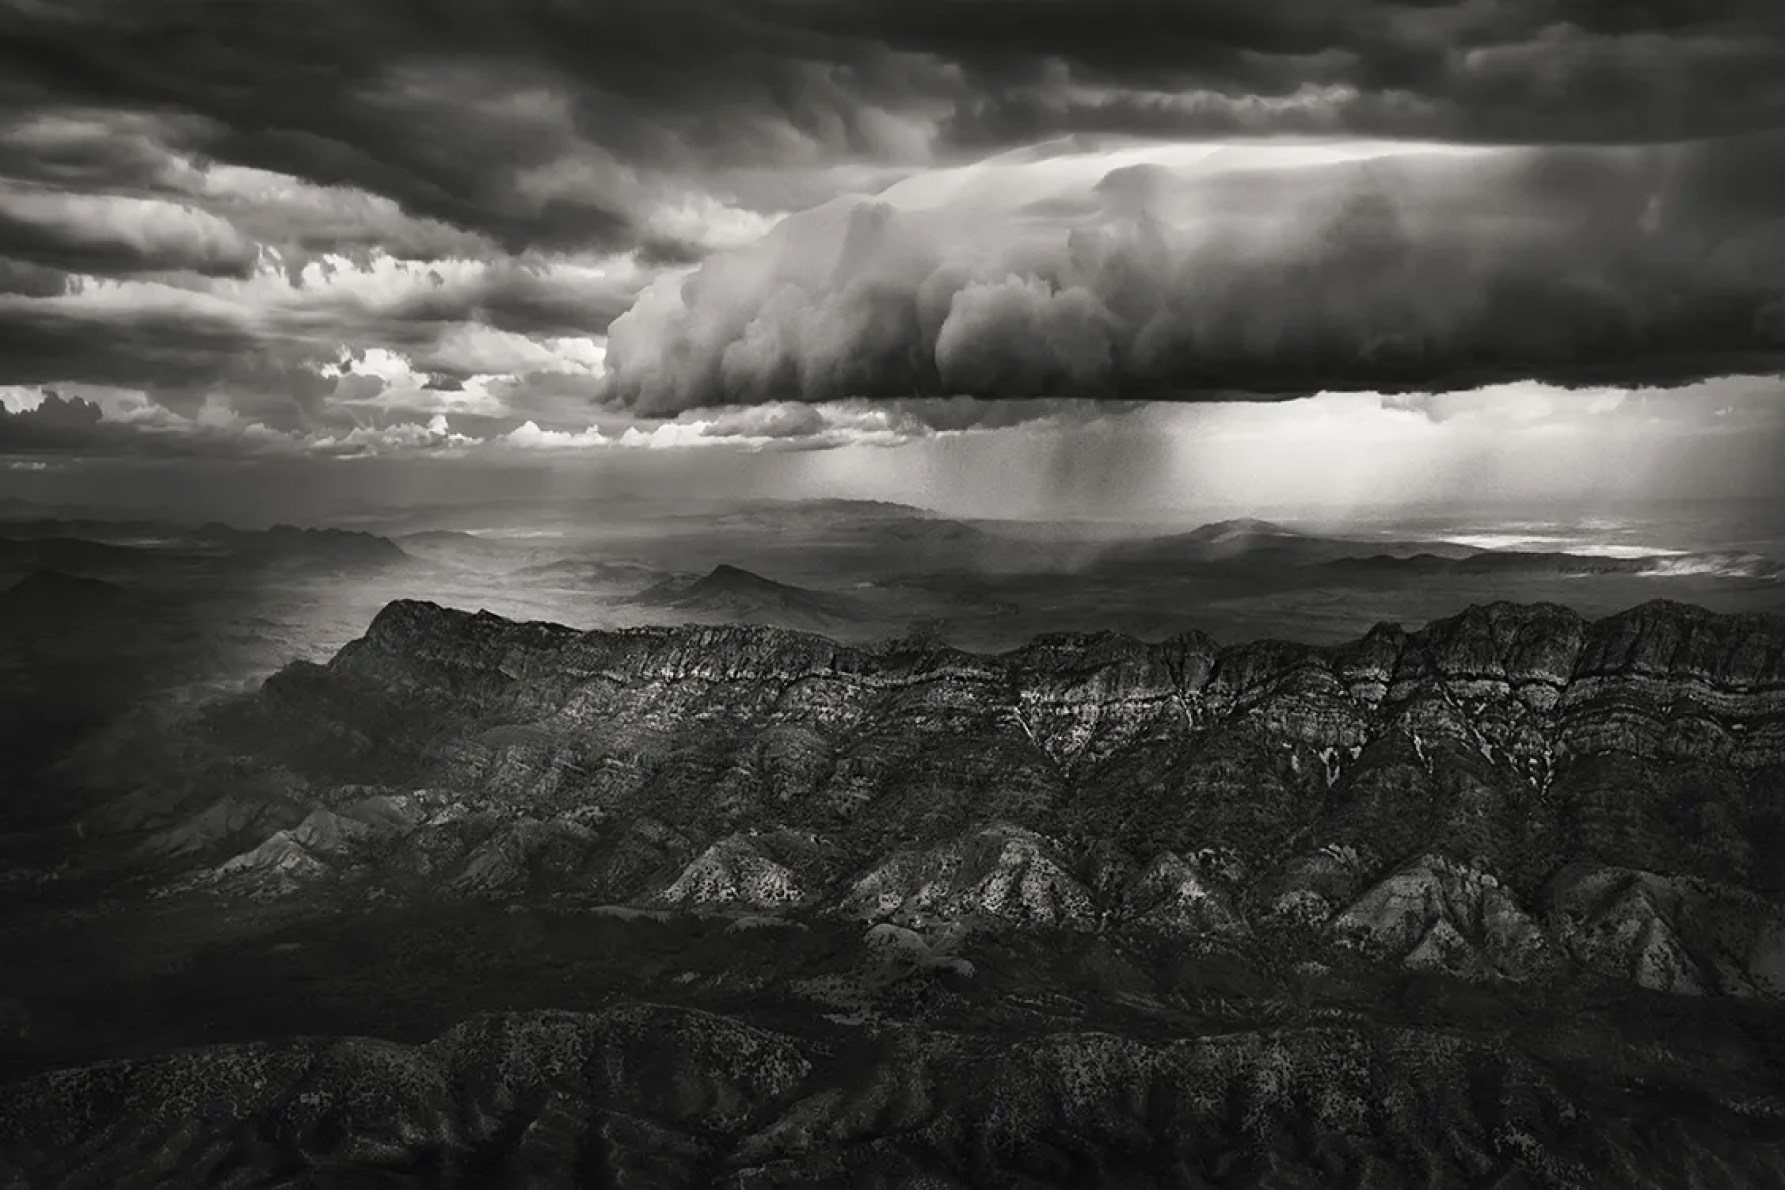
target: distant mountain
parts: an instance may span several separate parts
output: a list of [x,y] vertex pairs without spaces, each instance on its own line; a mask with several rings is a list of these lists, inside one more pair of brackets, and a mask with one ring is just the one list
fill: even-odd
[[459,544],[481,543],[496,544],[498,540],[459,530],[433,529],[414,531],[400,534],[394,539],[400,544],[424,544],[428,543]]
[[629,560],[570,558],[520,568],[512,573],[522,576],[595,586],[610,586],[627,584],[661,576],[663,571],[646,563]]
[[939,518],[940,514],[924,508],[894,501],[832,497],[796,500],[770,499],[753,500],[727,506],[727,512],[805,515],[834,515],[855,518]]
[[464,548],[487,547],[497,548],[506,544],[501,541],[458,530],[446,530],[437,529],[410,532],[401,534],[394,539],[402,548],[435,546]]
[[1422,575],[1460,575],[1579,576],[1622,575],[1661,577],[1704,577],[1771,580],[1785,576],[1785,563],[1757,554],[1733,551],[1663,554],[1635,557],[1612,557],[1561,552],[1483,551],[1456,556],[1422,552],[1410,554],[1377,554],[1336,558],[1319,564],[1324,572],[1360,576],[1398,577]]
[[1283,568],[1313,568],[1324,579],[1401,581],[1422,576],[1603,576],[1706,577],[1728,579],[1775,579],[1785,575],[1785,563],[1750,552],[1720,551],[1618,557],[1551,551],[1487,550],[1427,541],[1373,541],[1309,534],[1265,520],[1241,518],[1205,525],[1191,531],[1111,545],[1097,554],[1097,565],[1168,570],[1186,565],[1270,574]]
[[1181,540],[1218,544],[1292,538],[1306,538],[1305,534],[1268,520],[1242,517],[1202,525],[1179,536]]
[[45,622],[66,623],[96,614],[112,614],[121,609],[131,596],[126,589],[110,582],[71,575],[56,570],[37,569],[0,593],[0,627],[15,629],[30,624],[41,628]]
[[749,503],[720,511],[680,514],[661,521],[669,537],[688,543],[688,548],[671,551],[649,547],[638,550],[639,556],[685,569],[688,557],[722,551],[747,566],[773,566],[795,556],[808,560],[820,556],[842,568],[868,569],[881,573],[908,572],[963,565],[999,570],[1021,569],[1034,564],[1038,554],[1036,542],[1006,533],[996,523],[963,521],[899,504],[865,501],[823,500]]
[[1237,561],[1279,563],[1296,563],[1322,559],[1344,552],[1344,547],[1333,540],[1309,535],[1273,522],[1251,518],[1238,518],[1207,524],[1186,532],[1117,543],[1102,550],[1099,559],[1102,563],[1153,565],[1197,564]]
[[276,562],[354,568],[374,568],[399,565],[409,560],[409,555],[388,538],[361,531],[330,528],[307,528],[278,524],[264,530],[243,530],[212,522],[200,528],[193,536],[197,540]]
[[507,539],[487,537],[455,530],[425,530],[398,535],[393,541],[407,554],[431,563],[482,570],[507,570],[521,565],[536,557],[536,551]]
[[110,520],[87,517],[62,518],[36,516],[28,518],[0,518],[0,537],[17,540],[50,537],[76,537],[92,541],[122,544],[179,538],[192,532],[191,527],[169,522],[150,520]]
[[855,602],[845,597],[782,583],[729,564],[720,564],[702,577],[667,579],[639,593],[629,601],[636,605],[738,623],[748,623],[803,630],[821,631],[849,624],[861,614]]
[[0,568],[18,571],[43,569],[67,572],[87,572],[116,573],[131,572],[155,560],[154,551],[143,547],[122,545],[63,536],[44,536],[19,539],[0,537]]
[[389,539],[360,531],[278,525],[262,530],[242,529],[215,522],[195,528],[153,522],[41,521],[0,523],[0,566],[19,568],[39,566],[77,572],[132,573],[146,565],[181,563],[244,565],[251,566],[293,564],[314,568],[354,570],[402,565],[410,557]]

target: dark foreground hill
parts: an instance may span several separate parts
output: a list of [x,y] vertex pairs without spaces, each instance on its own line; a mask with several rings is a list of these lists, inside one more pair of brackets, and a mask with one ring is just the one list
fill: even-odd
[[233,1046],[66,1075],[0,1091],[0,1111],[21,1168],[76,1172],[64,1185],[355,1186],[938,1187],[1729,1186],[1776,1185],[1784,1171],[1774,1130],[1748,1110],[1705,1116],[1637,1087],[1615,1112],[1594,1114],[1561,1081],[1508,1046],[1418,1032],[1315,1028],[1166,1039],[1083,1033],[1007,1039],[892,1028],[811,1039],[707,1013],[640,1004],[591,1014],[531,1013],[473,1019],[420,1046],[354,1039]]
[[[81,959],[1,990],[33,1028],[19,1053],[141,1053],[146,1038],[228,1044],[32,1076],[0,1094],[0,1148],[28,1184],[456,1185],[1771,1186],[1785,1173],[1785,622],[1657,602],[1593,623],[1555,606],[1483,606],[1412,632],[1387,624],[1342,647],[1073,635],[986,657],[915,641],[859,649],[784,630],[698,627],[585,633],[400,601],[326,666],[296,665],[164,740],[117,740],[80,760],[79,851],[33,879],[50,898],[98,888],[122,923],[146,889],[191,933],[226,920],[231,936],[152,958],[106,985],[159,1008],[122,1030]],[[69,955],[94,953],[75,917],[63,918]]]

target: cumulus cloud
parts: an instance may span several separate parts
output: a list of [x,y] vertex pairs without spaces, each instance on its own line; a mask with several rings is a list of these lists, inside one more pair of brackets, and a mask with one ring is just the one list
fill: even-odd
[[[360,264],[333,255],[309,262],[294,281],[277,261],[263,261],[249,277],[195,281],[163,276],[108,279],[0,263],[0,383],[126,385],[152,392],[171,408],[186,409],[213,397],[230,400],[245,412],[293,420],[324,418],[333,403],[355,404],[385,396],[415,412],[446,410],[501,412],[503,395],[556,385],[586,411],[605,354],[596,319],[585,306],[616,305],[639,274],[600,262],[521,265],[475,261],[403,262],[380,254]],[[338,364],[345,357],[400,360],[399,375],[343,376]]]
[[596,427],[588,427],[579,431],[543,429],[534,421],[528,420],[501,437],[505,444],[523,449],[585,449],[609,445],[611,440]]
[[55,393],[31,395],[28,401],[22,395],[10,401],[0,394],[0,450],[37,450],[84,446],[90,443],[94,429],[101,420],[101,410],[95,405],[80,399],[66,399]]
[[[1108,417],[1087,402],[1031,402],[1018,417],[1011,406],[977,401],[845,402],[814,404],[791,402],[701,410],[666,419],[605,413],[590,421],[588,406],[549,417],[516,418],[501,405],[430,411],[399,391],[415,380],[403,358],[374,350],[327,368],[318,380],[336,386],[326,416],[281,420],[277,402],[244,412],[239,403],[215,398],[179,412],[139,390],[87,385],[67,394],[42,386],[0,386],[0,454],[27,456],[63,454],[103,457],[261,458],[484,457],[678,450],[726,447],[741,451],[809,451],[848,447],[881,447],[1021,425],[1047,429]],[[358,388],[364,396],[343,395]]]
[[110,300],[108,295],[82,291],[41,298],[0,295],[0,382],[27,384],[78,382],[134,386],[186,393],[219,383],[253,353],[258,345],[254,334],[226,312],[169,306],[165,308]]
[[745,401],[966,393],[1003,398],[1066,394],[1195,399],[1353,389],[1449,388],[1528,376],[1570,383],[1666,383],[1715,373],[1785,367],[1785,345],[1770,316],[1785,288],[1774,265],[1785,251],[1785,137],[1756,137],[1704,147],[1658,149],[1449,149],[1386,145],[1153,146],[1021,154],[911,179],[871,199],[841,200],[787,219],[752,248],[711,258],[688,277],[661,280],[610,328],[608,396],[643,413]]
[[60,456],[87,458],[147,457],[151,458],[248,457],[282,450],[292,437],[216,406],[196,411],[192,417],[178,415],[130,390],[105,391],[103,395],[65,395],[54,390],[36,390],[15,386],[0,391],[0,455],[29,458]]

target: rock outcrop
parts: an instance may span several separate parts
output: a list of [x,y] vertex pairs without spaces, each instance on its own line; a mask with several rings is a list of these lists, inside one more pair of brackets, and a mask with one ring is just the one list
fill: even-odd
[[773,910],[795,906],[807,897],[797,872],[770,857],[747,835],[731,835],[710,846],[680,872],[657,898],[666,905],[688,910],[705,907]]
[[1051,852],[1049,841],[1031,831],[997,824],[956,841],[922,851],[896,855],[857,880],[842,899],[841,911],[856,916],[914,926],[976,922],[1025,927],[1087,928],[1094,915],[1092,897]]
[[1493,875],[1434,856],[1422,856],[1375,886],[1333,919],[1332,928],[1348,941],[1379,956],[1396,959],[1413,969],[1442,971],[1471,978],[1526,978],[1547,972],[1553,961],[1545,934]]

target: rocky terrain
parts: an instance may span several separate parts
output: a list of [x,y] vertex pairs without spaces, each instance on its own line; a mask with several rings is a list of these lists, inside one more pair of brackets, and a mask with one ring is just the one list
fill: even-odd
[[[1592,623],[1556,605],[1485,605],[1412,631],[1387,623],[1342,646],[1054,635],[1003,655],[968,654],[919,638],[860,648],[774,628],[696,627],[587,632],[397,601],[326,665],[292,664],[249,693],[177,722],[107,733],[57,769],[63,816],[8,878],[59,909],[32,921],[66,951],[0,988],[21,1022],[9,1063],[22,1078],[0,1096],[0,1170],[26,1185],[150,1185],[178,1170],[214,1185],[574,1185],[1768,1186],[1785,1177],[1785,621],[1656,602]],[[121,1031],[105,994],[154,1005],[158,1024]]]
[[1150,1040],[1094,1032],[1007,1041],[902,1029],[808,1039],[705,1013],[641,1005],[592,1014],[548,1012],[474,1018],[419,1046],[360,1039],[252,1044],[52,1076],[0,1091],[18,1169],[55,1169],[67,1185],[819,1186],[1602,1186],[1773,1185],[1784,1170],[1768,1123],[1752,1109],[1706,1120],[1638,1090],[1632,1119],[1595,1119],[1557,1078],[1506,1046],[1409,1031],[1331,1028]]

